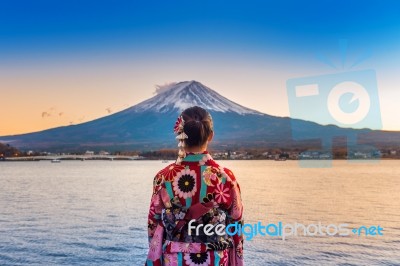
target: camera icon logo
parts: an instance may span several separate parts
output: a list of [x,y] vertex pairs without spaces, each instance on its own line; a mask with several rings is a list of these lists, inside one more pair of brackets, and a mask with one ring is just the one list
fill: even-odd
[[[382,129],[376,74],[374,70],[363,70],[316,76],[297,78],[287,80],[287,90],[290,115],[293,119],[291,124],[292,136],[293,140],[313,140],[317,139],[321,140],[321,150],[312,152],[312,159],[332,158],[332,142],[335,137],[347,137],[348,154],[360,150],[365,151],[366,147],[361,147],[357,143],[357,136],[359,131],[352,129],[361,129],[365,128],[378,129]],[[307,167],[329,167],[332,162],[319,160],[313,161],[308,160],[301,163]],[[322,128],[313,123],[305,124],[302,120],[311,121],[323,125],[329,125]],[[298,159],[310,159],[309,154],[303,157],[301,153]],[[371,155],[376,149],[369,147]],[[304,127],[310,127],[306,131]]]
[[[327,104],[330,115],[339,123],[347,125],[353,125],[362,121],[367,115],[370,109],[370,98],[368,93],[364,87],[359,84],[355,82],[346,81],[336,85],[331,91],[328,96]],[[351,105],[357,105],[357,108],[353,108],[356,110],[350,111],[346,111],[346,104]],[[352,97],[350,100],[343,100],[346,96],[346,94]]]

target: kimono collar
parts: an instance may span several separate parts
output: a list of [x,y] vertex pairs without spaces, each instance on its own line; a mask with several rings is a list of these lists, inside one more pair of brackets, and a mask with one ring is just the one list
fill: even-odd
[[206,156],[207,158],[212,159],[211,156],[208,151],[204,151],[200,153],[195,153],[191,152],[187,153],[185,158],[183,158],[183,161],[189,162],[193,162],[200,161]]

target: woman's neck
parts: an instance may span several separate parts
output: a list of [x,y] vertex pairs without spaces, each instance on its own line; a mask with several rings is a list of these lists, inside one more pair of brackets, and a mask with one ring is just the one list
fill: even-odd
[[202,153],[206,151],[207,151],[207,145],[202,145],[204,146],[196,147],[186,147],[185,150],[186,153],[193,153],[197,154]]

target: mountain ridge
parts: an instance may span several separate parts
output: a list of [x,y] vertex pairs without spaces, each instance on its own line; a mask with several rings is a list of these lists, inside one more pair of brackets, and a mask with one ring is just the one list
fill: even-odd
[[[391,145],[400,139],[400,132],[394,132],[376,131],[368,129],[355,129],[343,128],[333,125],[324,126],[313,122],[285,117],[272,116],[243,106],[232,101],[213,90],[196,81],[192,80],[172,84],[160,89],[156,95],[142,102],[113,114],[76,125],[63,126],[36,132],[0,137],[0,142],[7,142],[20,149],[44,150],[53,151],[73,151],[89,149],[98,150],[102,149],[113,150],[121,150],[138,149],[147,150],[176,147],[176,144],[172,129],[176,118],[183,109],[191,106],[198,105],[208,110],[213,117],[215,134],[213,145],[220,148],[229,146],[264,147],[293,147],[304,141],[308,143],[318,143],[318,139],[325,138],[332,139],[342,136],[360,135],[361,142],[383,145]],[[292,134],[300,140],[293,140]]]

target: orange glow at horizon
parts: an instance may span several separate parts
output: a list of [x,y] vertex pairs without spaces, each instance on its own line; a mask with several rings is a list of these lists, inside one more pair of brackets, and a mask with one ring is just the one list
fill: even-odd
[[[286,89],[286,79],[298,76],[305,76],[309,71],[298,73],[294,71],[287,71],[287,67],[262,61],[249,63],[237,62],[233,59],[226,58],[219,63],[211,64],[206,60],[202,61],[198,59],[194,65],[190,59],[174,58],[176,63],[171,65],[165,60],[154,62],[150,60],[131,63],[121,62],[91,62],[83,64],[76,62],[36,65],[34,61],[31,65],[17,66],[0,69],[0,97],[1,101],[0,130],[0,136],[34,132],[56,127],[87,122],[120,111],[154,96],[155,85],[173,81],[197,80],[229,99],[242,105],[271,115],[282,116],[289,116]],[[400,91],[391,89],[391,84],[397,83],[388,79],[380,82],[380,97],[383,125],[384,130],[400,130],[400,122],[396,117],[398,106],[395,99],[400,99]]]

